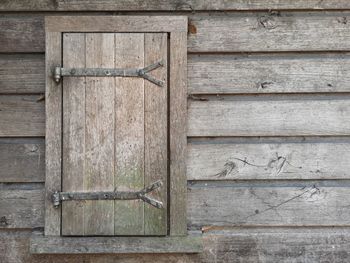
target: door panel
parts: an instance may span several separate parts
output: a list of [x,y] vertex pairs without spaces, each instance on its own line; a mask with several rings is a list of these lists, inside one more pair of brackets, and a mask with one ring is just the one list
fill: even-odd
[[[147,195],[164,203],[164,208],[158,209],[140,200],[129,200],[67,201],[62,204],[62,235],[167,235],[167,162],[168,158],[167,135],[167,118],[168,114],[167,97],[167,85],[160,87],[142,78],[134,77],[65,77],[63,81],[63,154],[62,191],[72,192],[117,191],[138,191],[158,180],[163,181],[163,186]],[[167,83],[167,33],[63,33],[63,67],[96,68],[143,68],[161,60],[165,63],[163,67],[153,70],[148,74]]]

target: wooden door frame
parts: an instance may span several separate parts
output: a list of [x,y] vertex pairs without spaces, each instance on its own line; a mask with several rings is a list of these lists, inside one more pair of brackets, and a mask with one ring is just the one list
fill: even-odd
[[62,33],[72,33],[76,32],[85,33],[91,32],[112,33],[134,32],[145,33],[168,33],[169,39],[169,64],[168,68],[169,102],[168,130],[169,142],[169,198],[169,236],[182,236],[187,234],[186,202],[187,182],[186,174],[187,116],[187,28],[188,24],[186,16],[47,16],[45,20],[46,42],[46,94],[45,98],[46,104],[46,160],[45,201],[45,236],[61,236],[61,208],[54,208],[52,202],[52,194],[56,191],[61,191],[62,159],[62,82],[56,83],[53,78],[53,71],[56,66],[62,66]]

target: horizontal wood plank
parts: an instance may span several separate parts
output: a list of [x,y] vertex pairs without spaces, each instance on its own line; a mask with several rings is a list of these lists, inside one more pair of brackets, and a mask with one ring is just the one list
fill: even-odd
[[0,5],[0,11],[70,11],[74,10],[87,11],[98,11],[102,10],[117,11],[167,11],[186,10],[191,11],[198,10],[261,10],[284,9],[291,9],[302,10],[309,9],[314,10],[331,9],[350,9],[350,3],[346,0],[336,0],[338,1],[326,0],[322,1],[316,0],[310,0],[306,1],[302,0],[279,0],[275,1],[269,0],[249,0],[251,1],[241,0],[229,1],[221,0],[213,1],[207,0],[175,1],[171,0],[163,1],[151,0],[147,1],[137,0],[126,0],[122,1],[106,0],[102,2],[97,2],[93,0],[82,0],[68,1],[60,0],[56,1],[52,0],[33,0],[29,1],[15,0],[3,0]]
[[[210,263],[245,262],[249,263],[262,262],[332,262],[337,263],[350,261],[350,239],[349,241],[350,232],[348,228],[301,228],[279,229],[255,229],[237,229],[203,234],[204,250],[202,253],[189,255],[181,254],[143,254],[105,255],[34,255],[29,253],[29,248],[30,238],[34,235],[28,231],[0,231],[0,261],[8,263],[78,263],[82,262],[91,263],[136,263],[140,262],[149,263],[161,263],[165,262],[174,263],[178,262],[189,263]],[[41,235],[39,231],[36,235]]]
[[349,12],[315,13],[309,13],[301,12],[299,13],[252,13],[254,14],[243,13],[232,15],[199,15],[191,17],[190,22],[190,32],[188,40],[188,50],[191,52],[260,52],[303,51],[345,51],[350,49],[350,32],[348,24],[349,16]]
[[327,140],[303,141],[306,139],[288,140],[282,140],[279,142],[266,142],[259,140],[248,139],[244,141],[234,140],[233,142],[227,141],[213,141],[209,140],[199,143],[194,142],[188,144],[187,174],[188,180],[248,180],[255,179],[259,180],[264,179],[268,180],[277,179],[348,179],[350,168],[350,139],[345,138],[341,139],[332,138]]
[[42,17],[37,17],[33,16],[27,17],[23,16],[19,17],[12,17],[2,16],[0,19],[0,52],[44,52],[45,48],[44,31],[44,22]]
[[30,242],[30,252],[34,254],[109,254],[142,253],[198,253],[202,252],[202,241],[200,236],[169,237],[80,237],[49,237],[40,236],[36,237],[33,237]]
[[18,190],[14,189],[0,189],[0,228],[30,228],[43,227],[44,223],[44,190],[39,188],[39,189],[24,190],[22,189]]
[[0,136],[5,137],[16,137],[39,136],[45,136],[45,118],[44,103],[45,105],[44,97],[39,95],[4,95],[0,97]]
[[[266,12],[227,14],[218,15],[202,14],[189,15],[189,25],[188,52],[259,52],[306,51],[350,51],[350,31],[348,24],[350,17],[350,11],[338,12],[291,12],[271,13]],[[44,16],[36,16],[23,16],[17,17],[5,16],[0,19],[0,52],[44,52],[45,45],[44,36]]]
[[44,182],[45,178],[45,142],[43,138],[38,139],[0,139],[0,182]]
[[208,96],[189,100],[188,115],[188,136],[294,136],[327,135],[350,135],[350,120],[348,117],[350,113],[350,95],[312,95],[292,96],[282,95],[278,96],[258,95],[256,96]]
[[[350,135],[350,121],[348,117],[350,113],[350,96],[343,94],[338,95],[281,95],[270,96],[266,95],[238,96],[201,96],[201,98],[190,99],[188,105],[188,136],[306,136]],[[29,136],[45,136],[45,124],[44,103],[41,96],[7,95],[0,97],[0,136],[24,137]]]
[[[350,54],[345,53],[340,55],[336,54],[321,55],[303,54],[294,55],[290,54],[246,55],[190,55],[188,59],[188,93],[193,94],[222,94],[265,93],[295,93],[350,92],[349,78]],[[45,93],[45,88],[45,63],[43,54],[35,54],[29,55],[23,54],[21,55],[0,55],[0,93]]]
[[10,55],[2,54],[0,57],[0,94],[19,93],[44,93],[45,80],[44,76],[45,72],[45,61],[44,55],[40,54],[34,55],[23,54],[19,55]]
[[222,184],[195,183],[189,188],[188,201],[188,218],[189,226],[195,228],[200,228],[204,226],[316,226],[349,225],[350,221],[348,216],[350,207],[350,190],[343,183],[332,185],[323,186],[319,183],[302,182],[298,183],[294,182],[287,185],[253,184],[222,183]]
[[[349,214],[350,200],[350,189],[346,182],[328,183],[308,181],[285,183],[249,183],[191,182],[188,191],[187,209],[188,229],[199,229],[203,227],[220,226],[332,226],[350,226]],[[8,189],[0,190],[0,202],[1,228],[32,228],[44,226],[44,194],[42,188],[30,190],[22,190]]]
[[340,55],[336,54],[318,54],[314,55],[308,54],[300,54],[294,55],[290,54],[246,55],[193,55],[189,57],[188,68],[188,79],[189,93],[196,94],[223,94],[246,93],[287,93],[350,92],[349,81],[350,56],[346,53]]

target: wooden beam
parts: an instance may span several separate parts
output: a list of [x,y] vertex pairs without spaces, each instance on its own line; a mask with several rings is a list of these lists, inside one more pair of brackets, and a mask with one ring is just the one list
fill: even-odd
[[184,2],[167,0],[165,1],[150,0],[146,2],[141,0],[128,0],[120,1],[106,0],[101,3],[97,3],[93,0],[76,0],[73,2],[69,2],[62,0],[55,1],[51,0],[33,0],[29,1],[13,0],[8,0],[0,3],[0,11],[86,11],[184,11],[207,11],[214,10],[265,10],[288,9],[303,10],[307,9],[314,10],[350,9],[350,3],[346,0],[339,0],[335,2],[331,0],[326,0],[322,1],[316,0],[310,0],[306,1],[280,0],[275,1],[269,0],[254,0],[248,1],[240,0],[230,1],[220,0],[216,1],[204,0],[193,0]]
[[40,236],[36,237],[33,237],[30,242],[30,252],[33,254],[90,254],[139,253],[198,253],[202,251],[202,242],[200,236],[172,237],[92,237],[49,237]]

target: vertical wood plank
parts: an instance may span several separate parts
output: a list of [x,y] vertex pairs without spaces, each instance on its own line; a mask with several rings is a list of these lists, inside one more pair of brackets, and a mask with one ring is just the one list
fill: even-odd
[[178,32],[172,32],[170,35],[170,121],[169,119],[170,127],[170,194],[171,198],[170,203],[170,235],[186,235],[187,231],[186,226],[186,195],[187,191],[186,164],[186,152],[187,140],[186,136],[187,124],[187,54],[187,37],[186,33]]
[[[116,95],[115,99],[116,103],[115,132],[115,185],[117,190],[122,191],[130,191],[142,189],[144,185],[144,80],[140,78],[116,78]],[[115,200],[115,235],[144,235],[144,205],[142,200],[133,200],[129,201],[123,200]],[[144,34],[132,33],[117,33],[115,36],[115,68],[138,68],[144,66]]]
[[46,178],[45,185],[46,189],[45,198],[45,235],[49,236],[60,235],[61,219],[61,209],[57,209],[53,207],[51,199],[52,194],[56,191],[61,191],[61,124],[62,120],[61,116],[62,110],[62,89],[61,84],[56,84],[52,78],[54,66],[61,66],[61,33],[57,32],[46,32],[46,94],[45,98],[46,104],[46,166]]
[[[62,190],[75,192],[84,190],[84,181],[85,153],[85,77],[67,77],[63,79],[63,149],[62,178]],[[62,235],[83,235],[85,222],[84,219],[84,201],[71,201],[62,203]],[[85,34],[81,33],[68,34],[66,32],[63,36],[63,67],[85,67]]]
[[145,81],[145,171],[145,187],[158,180],[163,181],[163,186],[148,195],[153,198],[162,201],[164,205],[164,209],[158,209],[145,203],[145,235],[167,235],[167,88],[167,33],[149,33],[145,35],[145,66],[149,65],[162,60],[164,62],[164,66],[149,73],[157,79],[165,82],[164,86],[160,87],[148,81]]
[[[107,77],[86,77],[86,125],[86,136],[85,145],[86,149],[85,158],[84,190],[89,192],[100,191],[114,191],[114,92],[115,79]],[[103,201],[85,201],[84,217],[85,223],[84,235],[114,235],[114,202],[105,200]],[[114,68],[114,34],[91,33],[86,35],[86,68]]]

